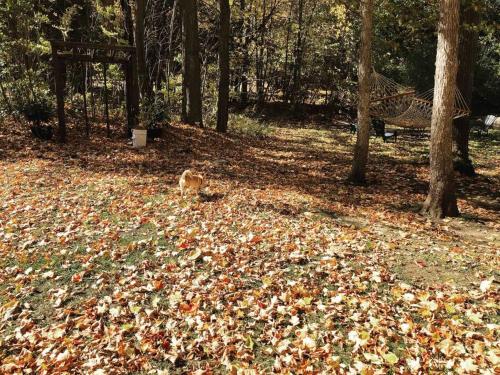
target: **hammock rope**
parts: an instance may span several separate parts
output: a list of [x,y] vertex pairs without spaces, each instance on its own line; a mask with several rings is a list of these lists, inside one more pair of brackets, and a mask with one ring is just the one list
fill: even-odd
[[[374,71],[372,78],[370,105],[370,112],[372,116],[382,118],[386,123],[402,127],[421,128],[430,127],[431,123],[434,91],[435,90],[431,89],[419,94],[413,88],[402,85]],[[457,88],[455,91],[455,101],[453,117],[454,119],[470,115],[470,111],[463,96]]]

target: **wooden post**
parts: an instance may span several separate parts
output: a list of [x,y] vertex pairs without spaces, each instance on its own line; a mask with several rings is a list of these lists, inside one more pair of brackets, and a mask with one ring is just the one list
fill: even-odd
[[89,120],[88,115],[87,94],[87,85],[88,65],[86,62],[84,65],[84,80],[83,95],[84,113],[85,121],[85,125],[86,137],[89,138],[90,128]]
[[53,48],[53,60],[55,75],[55,84],[57,103],[58,125],[58,138],[60,142],[66,142],[66,124],[65,120],[64,97],[66,74],[66,68],[65,63],[56,56],[57,52]]
[[136,66],[136,60],[135,53],[132,52],[130,62],[131,67],[130,69],[131,73],[130,79],[131,77],[131,90],[130,94],[131,104],[130,102],[132,117],[132,128],[136,128],[138,123],[139,105],[139,87],[138,76]]
[[109,117],[109,105],[108,101],[107,82],[107,64],[103,62],[103,67],[104,85],[104,89],[105,109],[106,124],[107,134],[108,139],[111,135]]
[[94,93],[95,89],[94,87],[93,72],[93,65],[92,63],[90,64],[89,79],[90,86],[91,98],[92,118],[93,121],[95,121],[96,117],[95,95]]
[[126,138],[131,136],[132,129],[135,125],[133,121],[132,100],[132,92],[133,88],[132,77],[132,70],[131,63],[126,63],[128,64],[124,64],[125,81],[126,87],[125,86],[126,101],[127,124],[126,131]]

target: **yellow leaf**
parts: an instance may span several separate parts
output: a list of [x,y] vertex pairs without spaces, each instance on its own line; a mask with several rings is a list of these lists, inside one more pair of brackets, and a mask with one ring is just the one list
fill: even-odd
[[383,357],[385,361],[391,365],[396,365],[394,364],[398,363],[399,359],[394,353],[390,352],[389,352],[385,354],[384,353]]

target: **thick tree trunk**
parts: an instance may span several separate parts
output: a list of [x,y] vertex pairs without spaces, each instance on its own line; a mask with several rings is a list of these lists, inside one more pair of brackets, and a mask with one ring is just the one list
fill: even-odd
[[354,155],[351,172],[349,180],[355,183],[366,183],[366,167],[368,158],[370,119],[369,109],[370,105],[370,87],[372,68],[371,57],[372,53],[373,15],[373,0],[362,0],[362,25],[360,53],[360,60],[358,72],[358,88],[359,92],[358,113],[358,126],[356,144],[354,150]]
[[229,54],[230,22],[230,11],[229,0],[220,0],[220,18],[219,41],[219,79],[217,125],[217,132],[227,132],[228,114],[229,90],[229,78],[230,73]]
[[186,122],[193,125],[198,125],[203,128],[202,115],[201,77],[200,59],[199,52],[200,48],[199,43],[198,29],[197,0],[182,0],[181,4],[183,19],[184,45],[184,72],[185,100],[185,108]]
[[[138,118],[137,118],[139,109],[138,98],[138,76],[137,63],[125,66],[126,76],[126,84],[127,106],[127,125],[126,136],[130,138],[132,129],[136,127],[138,123]],[[124,36],[130,46],[133,46],[135,41],[134,34],[135,33],[132,13],[132,9],[130,5],[130,0],[120,0],[120,3],[124,19]],[[90,76],[91,96],[93,118],[95,118],[95,103],[92,84],[92,74]],[[137,58],[134,60],[137,62]],[[91,69],[90,73],[92,73],[92,69]]]
[[136,18],[135,37],[137,52],[137,68],[140,92],[143,97],[148,97],[151,93],[151,89],[149,79],[147,72],[146,60],[145,43],[144,39],[145,31],[145,25],[144,25],[146,6],[146,0],[136,0]]
[[[462,16],[460,30],[459,39],[457,85],[465,100],[468,106],[471,107],[473,86],[475,62],[476,62],[479,45],[478,33],[476,28],[479,22],[479,15],[471,0],[469,0],[461,12]],[[453,146],[454,158],[454,169],[467,176],[475,176],[475,171],[472,161],[469,156],[469,143],[470,127],[468,118],[461,118],[453,121],[453,136],[454,142]]]
[[446,216],[459,216],[455,191],[455,186],[452,156],[452,120],[454,109],[458,56],[459,0],[441,0],[440,7],[440,19],[439,23],[433,108],[431,127],[430,156],[430,184],[428,196],[421,211],[435,218],[442,218]]

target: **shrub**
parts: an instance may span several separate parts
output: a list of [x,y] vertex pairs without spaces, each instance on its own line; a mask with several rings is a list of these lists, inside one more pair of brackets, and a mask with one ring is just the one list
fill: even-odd
[[269,127],[254,119],[241,114],[229,114],[229,132],[250,136],[258,138],[263,138],[271,133],[271,129]]
[[28,121],[34,124],[39,125],[42,123],[46,123],[50,121],[54,114],[54,111],[52,103],[47,97],[42,97],[44,96],[26,100],[22,105],[19,111],[26,119]]
[[39,79],[33,74],[12,82],[10,87],[13,109],[34,125],[38,125],[49,122],[54,115],[54,100],[47,85]]
[[167,124],[170,119],[170,116],[167,105],[165,101],[161,95],[156,95],[152,98],[143,100],[141,107],[140,121],[146,129],[153,129],[160,128]]

